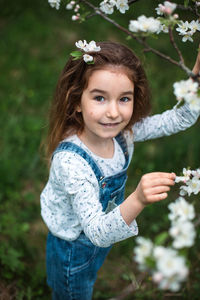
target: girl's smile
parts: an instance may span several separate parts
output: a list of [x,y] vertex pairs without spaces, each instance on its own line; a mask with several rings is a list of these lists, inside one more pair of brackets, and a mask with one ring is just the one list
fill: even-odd
[[98,147],[108,145],[113,137],[114,137],[127,126],[132,116],[133,110],[134,87],[133,83],[126,74],[125,70],[121,67],[112,67],[94,71],[90,77],[86,88],[83,92],[81,99],[81,103],[77,110],[77,111],[82,113],[84,124],[84,129],[80,136],[82,140],[87,145],[95,145]]

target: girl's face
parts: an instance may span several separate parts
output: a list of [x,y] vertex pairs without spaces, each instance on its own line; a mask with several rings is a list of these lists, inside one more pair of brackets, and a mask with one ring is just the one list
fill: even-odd
[[134,99],[134,84],[128,77],[123,69],[119,67],[109,67],[111,68],[98,70],[94,71],[89,78],[87,88],[83,91],[80,105],[77,110],[77,111],[82,113],[84,124],[82,135],[92,142],[96,142],[105,141],[105,139],[110,139],[118,135],[118,133],[124,129],[129,122],[133,113]]

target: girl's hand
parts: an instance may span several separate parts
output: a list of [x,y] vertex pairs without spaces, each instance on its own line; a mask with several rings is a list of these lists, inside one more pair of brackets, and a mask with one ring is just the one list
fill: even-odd
[[195,64],[192,71],[195,75],[199,74],[200,70],[200,46],[199,44],[198,53]]
[[154,173],[150,173],[143,175],[134,193],[135,194],[135,198],[141,205],[145,206],[152,203],[157,202],[164,199],[168,196],[167,192],[170,190],[170,186],[173,186],[175,183],[176,174],[175,173],[153,172]]

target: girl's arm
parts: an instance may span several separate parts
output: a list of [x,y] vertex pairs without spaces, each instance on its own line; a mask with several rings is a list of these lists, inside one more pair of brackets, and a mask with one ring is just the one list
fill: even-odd
[[[174,109],[168,110],[161,114],[158,114],[145,118],[139,122],[136,123],[133,127],[134,137],[134,141],[141,141],[158,138],[164,136],[168,136],[191,127],[197,120],[200,114],[200,111],[192,111],[187,103],[178,109],[175,105]],[[200,46],[199,48],[197,57],[192,72],[197,75],[200,71]]]
[[[154,173],[145,174],[141,179],[136,189],[120,206],[120,210],[121,214],[125,221],[129,225],[134,220],[147,205],[159,201],[163,200],[168,197],[167,193],[170,189],[170,186],[173,186],[175,183],[175,179],[176,175],[173,173],[154,172]],[[140,128],[142,136],[142,131],[147,130],[146,135],[150,137],[152,128],[154,125],[159,128],[157,134],[165,133],[167,134],[167,128],[165,129],[159,130],[162,126],[167,120],[167,118],[169,122],[171,116],[176,117],[177,113],[181,115],[182,112],[177,110],[173,115],[172,111],[168,111],[161,115],[156,115],[147,119],[146,126],[147,124],[147,128],[145,128],[145,120],[142,128]],[[195,75],[199,74],[200,70],[200,50],[198,53],[195,64],[192,71]],[[173,118],[172,123],[173,125],[174,120]],[[169,125],[168,130],[170,130],[170,126]],[[171,127],[171,133],[173,131]],[[185,122],[186,126],[188,124]],[[145,136],[143,133],[143,138]],[[175,130],[175,126],[173,126]]]
[[173,186],[175,183],[175,179],[176,175],[173,173],[156,172],[150,173],[144,175],[141,179],[136,189],[120,206],[120,211],[123,218],[129,226],[132,222],[148,204],[150,204],[166,199],[168,195],[167,193],[170,189],[170,186]]
[[102,206],[99,200],[99,184],[92,170],[86,161],[76,153],[65,152],[59,152],[54,157],[51,168],[49,181],[41,196],[42,216],[50,231],[56,236],[67,239],[69,235],[72,240],[77,238],[81,231],[83,230],[92,243],[100,247],[109,247],[110,245],[138,234],[138,230],[136,221],[133,221],[129,227],[120,212],[120,206],[118,206],[107,214],[102,211]]
[[199,45],[197,57],[193,68],[192,72],[197,75],[198,73],[199,75],[200,69],[200,45]]

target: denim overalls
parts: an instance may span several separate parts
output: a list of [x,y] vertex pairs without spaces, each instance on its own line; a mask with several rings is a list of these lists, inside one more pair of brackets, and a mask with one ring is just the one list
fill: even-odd
[[[112,246],[105,248],[95,246],[82,232],[78,238],[74,241],[67,241],[54,236],[50,233],[48,234],[47,245],[47,283],[53,290],[53,300],[88,300],[92,299],[93,286],[97,277],[97,273]],[[102,210],[107,213],[123,202],[124,198],[124,192],[127,175],[126,173],[129,162],[127,147],[126,142],[121,133],[115,138],[121,147],[125,156],[125,164],[123,170],[113,176],[105,177],[91,156],[81,148],[75,144],[70,142],[62,142],[55,151],[54,154],[60,151],[68,151],[75,152],[85,159],[93,170],[99,183],[99,198],[102,205]]]

